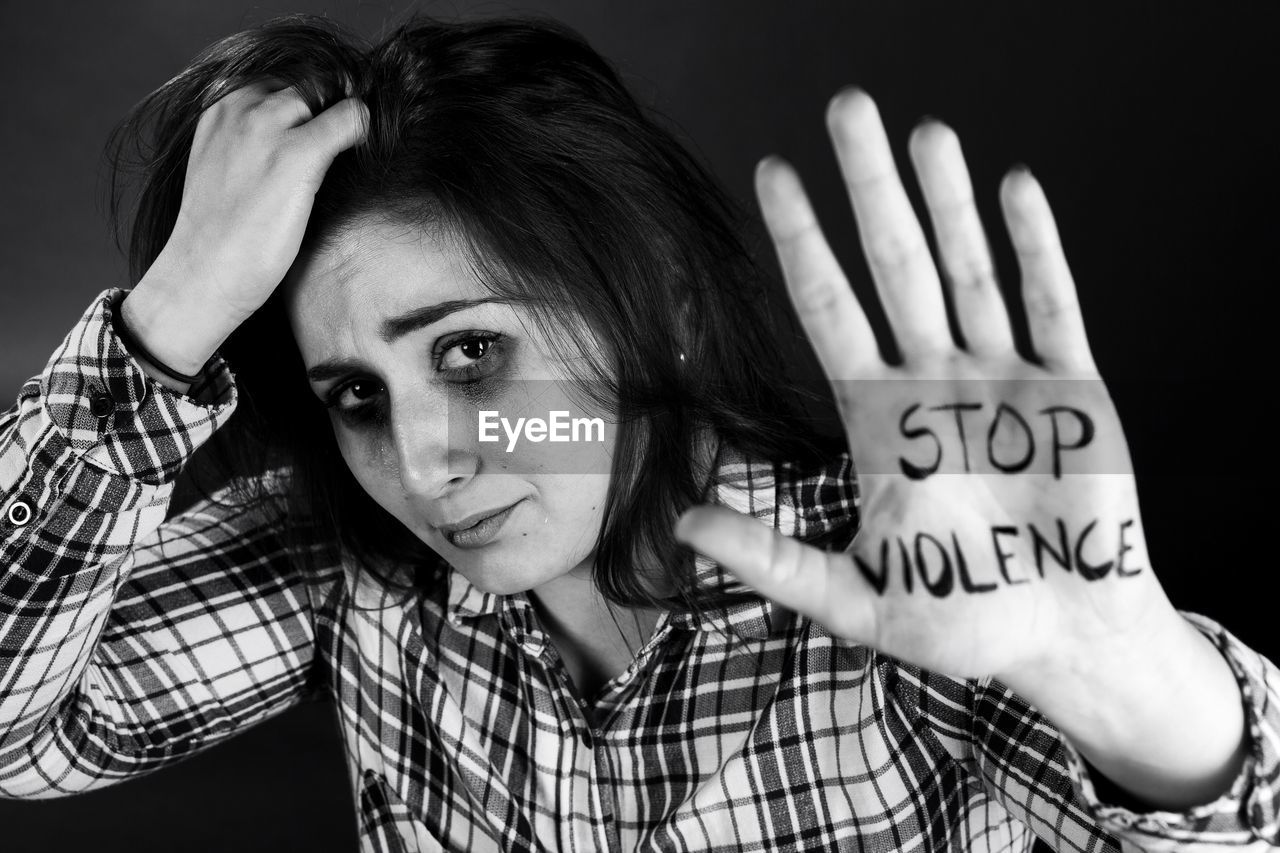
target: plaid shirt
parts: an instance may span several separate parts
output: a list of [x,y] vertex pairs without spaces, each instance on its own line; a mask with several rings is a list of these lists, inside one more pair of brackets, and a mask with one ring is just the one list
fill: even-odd
[[[716,616],[668,612],[630,665],[587,704],[577,696],[526,595],[483,594],[454,572],[439,596],[410,597],[380,588],[337,559],[300,573],[282,544],[283,517],[263,506],[233,510],[208,501],[165,521],[175,474],[235,408],[234,379],[218,359],[208,368],[209,388],[197,400],[172,393],[142,375],[111,330],[111,290],[97,299],[0,425],[0,795],[46,798],[105,785],[179,760],[309,697],[336,699],[364,850],[856,850],[1029,849],[1035,834],[1063,851],[1162,850],[1197,843],[1264,847],[1280,843],[1280,672],[1212,621],[1188,616],[1223,652],[1239,681],[1249,723],[1250,757],[1228,794],[1186,813],[1137,813],[1099,800],[1086,766],[1051,724],[997,682],[953,680],[902,664],[757,598]],[[856,484],[846,455],[812,472],[724,453],[707,499],[741,509],[799,539],[828,534],[847,545],[856,526]],[[700,560],[701,577],[716,578],[719,567]],[[725,639],[726,619],[742,639]]]

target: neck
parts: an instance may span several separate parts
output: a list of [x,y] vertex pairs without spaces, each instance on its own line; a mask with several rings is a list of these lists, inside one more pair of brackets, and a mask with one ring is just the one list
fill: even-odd
[[[592,697],[605,684],[625,669],[652,634],[662,610],[652,608],[628,608],[609,604],[600,593],[592,579],[593,559],[588,559],[573,569],[530,591],[529,597],[582,698]],[[697,482],[704,487],[713,471],[720,440],[712,428],[702,429],[694,444],[693,471]],[[663,583],[662,579],[654,579],[660,587]]]
[[598,591],[588,572],[576,569],[531,591],[529,596],[576,689],[583,698],[590,698],[610,680],[626,669],[652,633],[661,611],[650,609],[626,608],[608,603]]

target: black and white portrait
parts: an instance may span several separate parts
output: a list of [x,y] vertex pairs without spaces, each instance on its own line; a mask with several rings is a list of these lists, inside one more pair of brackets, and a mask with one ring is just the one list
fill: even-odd
[[651,2],[158,4],[127,0],[0,9],[5,100],[0,300],[0,851],[863,851],[1280,849],[1280,693],[1270,541],[1271,238],[1277,232],[1273,30],[1259,6]]

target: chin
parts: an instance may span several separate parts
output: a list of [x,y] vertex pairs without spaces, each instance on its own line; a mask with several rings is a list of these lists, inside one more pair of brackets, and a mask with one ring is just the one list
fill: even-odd
[[451,562],[470,583],[482,592],[499,595],[509,595],[528,591],[565,572],[548,569],[531,568],[528,564],[517,557],[513,564],[505,560],[486,559],[481,557],[477,559],[459,559]]

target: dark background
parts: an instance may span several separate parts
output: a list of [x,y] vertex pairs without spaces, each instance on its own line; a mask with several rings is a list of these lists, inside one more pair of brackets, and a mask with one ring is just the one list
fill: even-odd
[[[1277,153],[1275,26],[1263,18],[1264,4],[1085,4],[928,3],[600,2],[426,3],[416,7],[444,16],[538,10],[569,22],[619,65],[640,96],[666,114],[739,199],[754,211],[750,185],[753,164],[764,153],[779,152],[799,165],[833,243],[865,298],[868,282],[821,119],[826,101],[841,85],[857,82],[876,97],[901,158],[910,127],[925,113],[948,120],[961,134],[989,231],[1007,281],[1016,281],[994,194],[1004,168],[1024,160],[1047,187],[1076,277],[1095,354],[1121,411],[1139,475],[1145,525],[1155,566],[1176,606],[1214,616],[1272,659],[1280,657],[1273,610],[1276,566],[1268,536],[1274,426],[1269,410],[1276,221]],[[100,289],[132,284],[108,233],[101,203],[102,146],[111,128],[141,96],[173,75],[207,42],[285,11],[321,12],[373,37],[415,7],[386,2],[207,3],[148,0],[17,4],[0,4],[0,193],[0,391],[14,396]],[[294,710],[176,768],[101,791],[53,802],[0,803],[0,850],[355,850],[354,817],[331,706],[316,704]]]

